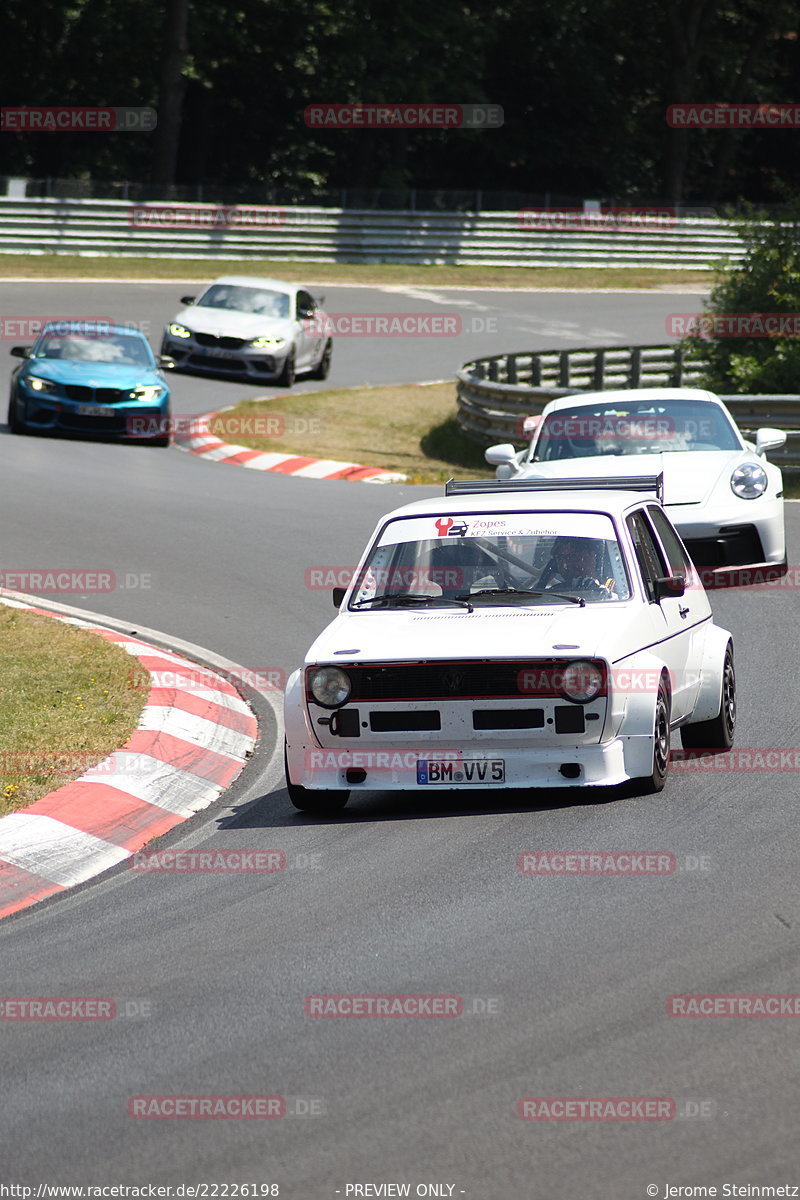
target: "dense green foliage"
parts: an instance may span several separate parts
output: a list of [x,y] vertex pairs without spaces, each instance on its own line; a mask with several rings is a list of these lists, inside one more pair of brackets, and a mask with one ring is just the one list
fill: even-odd
[[[6,105],[139,105],[159,108],[159,134],[3,134],[0,175],[175,181],[180,184],[243,185],[285,189],[303,200],[341,188],[465,189],[527,194],[554,205],[585,196],[615,203],[706,203],[743,198],[765,202],[777,201],[781,182],[800,184],[800,159],[794,152],[797,130],[683,132],[667,128],[666,107],[677,101],[790,101],[800,92],[800,44],[796,35],[797,9],[789,0],[552,0],[403,0],[237,0],[221,5],[195,0],[68,0],[60,7],[43,0],[7,0],[0,15],[0,63]],[[494,131],[311,131],[304,124],[303,109],[313,102],[490,102],[504,106],[506,124]],[[173,124],[176,150],[172,152],[165,132]],[[174,32],[186,25],[185,47]]]
[[[706,336],[688,339],[686,343],[690,359],[702,365],[705,383],[712,389],[725,394],[800,393],[800,340],[797,327],[800,319],[800,206],[794,205],[779,214],[773,223],[764,223],[755,216],[741,224],[740,234],[747,247],[745,258],[734,268],[727,272],[713,290],[705,310],[710,317],[717,315],[719,331],[737,327],[729,318],[734,314],[743,314],[755,336],[745,337]],[[778,313],[787,316],[782,331],[780,322],[773,319]],[[778,331],[770,336],[770,327]]]

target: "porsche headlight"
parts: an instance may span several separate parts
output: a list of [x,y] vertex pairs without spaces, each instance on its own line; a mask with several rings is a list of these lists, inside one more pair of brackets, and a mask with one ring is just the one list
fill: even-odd
[[351,680],[345,671],[338,667],[329,666],[316,669],[311,672],[309,678],[309,688],[315,700],[324,707],[329,708],[339,707],[345,703],[351,694]]
[[250,348],[258,350],[281,346],[287,339],[284,337],[264,337],[253,338],[249,343]]
[[132,400],[150,401],[154,400],[163,394],[164,388],[158,385],[141,385],[131,390],[130,396]]
[[29,388],[35,392],[44,393],[51,393],[57,391],[57,385],[52,381],[46,378],[31,375],[26,378],[25,382]]
[[173,322],[168,325],[168,331],[172,336],[183,339],[188,339],[191,335],[191,331],[184,326],[178,323]]
[[576,660],[567,665],[564,670],[560,685],[563,695],[568,699],[576,703],[587,703],[595,699],[603,690],[605,679],[603,670],[597,663],[586,660]]
[[731,477],[730,484],[732,490],[739,498],[750,499],[758,498],[765,492],[768,482],[766,471],[758,463],[748,462],[740,465],[735,469]]

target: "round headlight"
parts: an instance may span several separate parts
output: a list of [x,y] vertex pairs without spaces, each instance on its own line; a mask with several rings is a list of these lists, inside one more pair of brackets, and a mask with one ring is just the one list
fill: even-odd
[[350,696],[351,688],[351,682],[346,672],[339,667],[320,667],[310,674],[309,684],[310,690],[315,700],[324,707],[333,708],[343,705]]
[[576,660],[568,665],[564,670],[561,682],[561,691],[566,698],[577,703],[587,703],[596,698],[603,688],[604,684],[604,671],[596,664],[589,661]]
[[741,498],[752,499],[761,496],[767,488],[768,478],[765,470],[758,463],[746,462],[737,467],[732,474],[730,484],[733,492]]

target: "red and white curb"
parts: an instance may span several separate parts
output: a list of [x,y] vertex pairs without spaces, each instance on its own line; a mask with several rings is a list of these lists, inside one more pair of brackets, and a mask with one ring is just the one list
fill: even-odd
[[152,840],[212,803],[237,778],[255,744],[258,725],[248,705],[228,681],[211,669],[107,627],[3,597],[1,603],[86,628],[130,653],[152,677],[149,695],[136,730],[123,747],[78,778],[19,811],[0,818],[0,918],[49,896],[80,884],[119,863]]
[[221,413],[232,410],[233,405],[191,420],[189,431],[183,432],[180,428],[180,417],[174,418],[177,428],[173,436],[173,443],[177,448],[218,462],[252,469],[308,478],[374,483],[399,483],[407,481],[407,475],[348,462],[279,453],[268,453],[227,443],[212,434],[208,423]]

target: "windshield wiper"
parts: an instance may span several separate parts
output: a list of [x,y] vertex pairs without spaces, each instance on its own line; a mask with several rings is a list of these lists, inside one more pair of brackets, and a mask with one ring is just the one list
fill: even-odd
[[351,602],[351,608],[358,608],[386,602],[399,603],[422,603],[443,604],[447,606],[457,606],[467,608],[469,612],[474,612],[473,607],[466,598],[450,598],[438,595],[430,595],[423,593],[389,592]]
[[[551,591],[543,591],[523,589],[510,586],[495,588],[484,588],[468,594],[471,599],[483,596],[508,595],[515,595],[538,598],[545,597],[554,597],[578,604],[580,606],[585,606],[585,600],[581,597],[576,597],[563,593]],[[458,599],[464,598],[466,594],[462,594]]]

